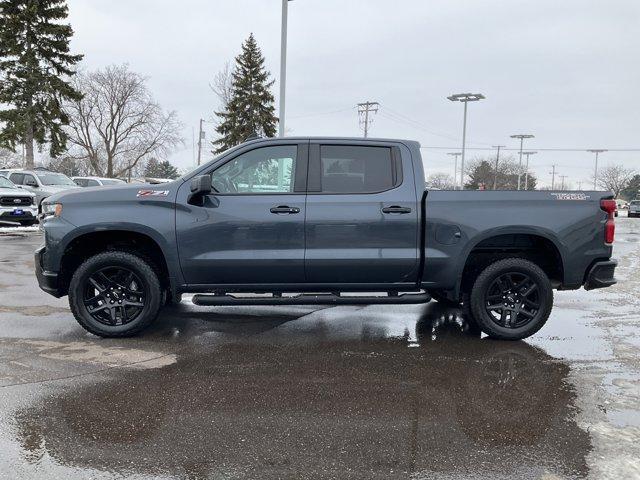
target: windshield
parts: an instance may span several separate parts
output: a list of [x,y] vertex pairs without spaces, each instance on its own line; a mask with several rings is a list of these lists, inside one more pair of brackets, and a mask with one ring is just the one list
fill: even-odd
[[116,179],[102,179],[101,181],[103,185],[112,185],[125,184],[126,182]]
[[43,185],[63,185],[78,186],[72,180],[65,175],[57,173],[38,173],[37,175]]
[[635,201],[631,201],[630,204],[633,205],[640,205],[640,200],[633,200]]
[[13,182],[2,176],[0,176],[0,188],[17,188]]

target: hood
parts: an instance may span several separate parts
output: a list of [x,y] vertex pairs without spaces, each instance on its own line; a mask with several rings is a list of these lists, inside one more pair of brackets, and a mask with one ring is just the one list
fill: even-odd
[[35,194],[27,190],[18,188],[8,188],[0,187],[0,195],[4,196],[29,197],[35,197]]
[[76,185],[43,185],[42,189],[52,193],[53,194],[60,192],[61,192],[75,189],[82,188]]
[[140,191],[152,191],[162,192],[162,195],[155,197],[157,200],[175,198],[175,194],[182,181],[178,180],[169,183],[161,184],[132,184],[78,188],[65,189],[48,197],[45,201],[48,203],[53,203],[58,202],[72,204],[92,204],[102,202],[119,202],[135,200],[153,198],[152,195],[143,197],[138,195]]

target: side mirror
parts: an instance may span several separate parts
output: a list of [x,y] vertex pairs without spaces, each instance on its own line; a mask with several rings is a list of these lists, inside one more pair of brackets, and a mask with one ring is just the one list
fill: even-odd
[[28,179],[25,181],[25,185],[32,187],[38,188],[38,185],[34,180]]
[[204,197],[212,192],[211,175],[201,175],[196,177],[191,180],[190,189],[190,194],[188,199],[188,203],[198,205],[203,205],[204,201]]

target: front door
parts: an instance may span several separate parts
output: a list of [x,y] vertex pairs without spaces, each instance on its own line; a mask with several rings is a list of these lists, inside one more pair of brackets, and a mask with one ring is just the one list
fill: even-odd
[[306,143],[284,141],[280,144],[267,146],[249,147],[212,168],[210,172],[215,191],[206,198],[203,206],[188,205],[189,181],[181,186],[177,199],[176,226],[181,266],[186,282],[193,285],[272,284],[298,283],[304,281],[304,236],[306,168],[308,147]]
[[420,202],[417,196],[409,150],[399,145],[369,142],[353,143],[339,143],[333,144],[311,144],[310,149],[306,227],[306,280],[311,283],[348,284],[379,284],[415,282],[417,278],[418,258],[418,218]]

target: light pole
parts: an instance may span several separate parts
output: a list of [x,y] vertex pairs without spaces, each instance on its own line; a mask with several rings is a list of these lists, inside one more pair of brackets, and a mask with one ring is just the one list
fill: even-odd
[[530,134],[516,134],[509,137],[516,138],[520,139],[519,162],[519,167],[517,181],[517,190],[520,190],[521,184],[522,157],[523,151],[523,140],[526,138],[534,138],[534,135]]
[[591,153],[595,153],[595,160],[594,181],[594,190],[597,190],[598,165],[598,157],[599,153],[602,153],[608,151],[605,149],[589,149],[591,150],[586,150]]
[[477,101],[487,98],[481,94],[461,93],[459,94],[454,94],[447,97],[448,100],[453,101],[459,101],[464,103],[463,131],[462,142],[461,162],[460,179],[460,189],[463,189],[465,153],[466,143],[466,130],[467,108],[467,103],[471,101]]
[[446,154],[455,157],[454,166],[454,185],[455,185],[457,174],[457,170],[458,156],[462,155],[462,153],[460,152],[450,152]]
[[280,76],[279,116],[279,136],[283,137],[285,133],[285,102],[286,80],[286,62],[287,40],[288,7],[288,2],[292,0],[282,0],[282,14],[281,37],[281,53]]
[[528,177],[529,159],[530,155],[533,155],[537,153],[537,151],[527,151],[522,153],[527,156],[526,157],[525,181],[525,183],[524,189],[528,191]]
[[500,149],[506,147],[502,145],[495,145],[492,147],[497,149],[497,151],[495,165],[494,177],[493,190],[497,190],[497,185],[498,169],[499,159]]

